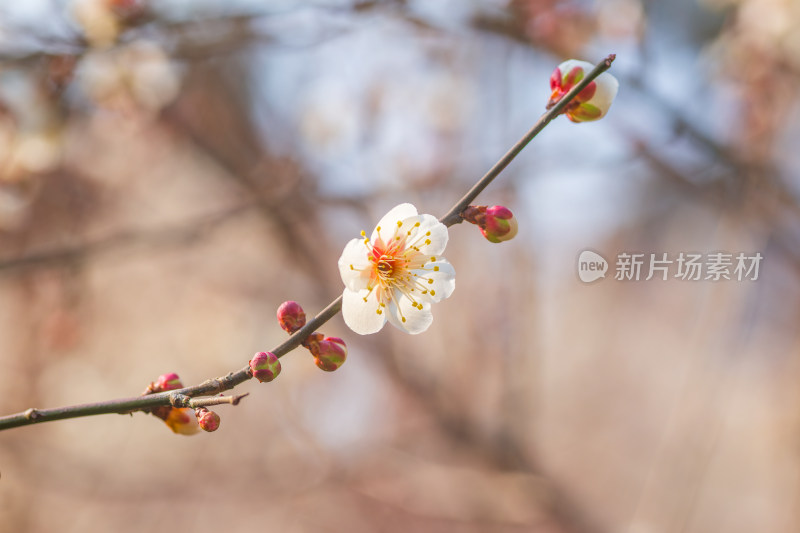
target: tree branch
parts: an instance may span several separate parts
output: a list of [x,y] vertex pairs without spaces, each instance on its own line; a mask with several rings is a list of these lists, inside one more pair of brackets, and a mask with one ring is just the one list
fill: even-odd
[[[30,409],[16,414],[0,417],[0,430],[50,421],[112,413],[130,413],[159,406],[200,406],[200,402],[230,403],[234,405],[244,396],[232,397],[224,401],[219,398],[192,401],[192,397],[215,395],[232,388],[252,378],[249,365],[223,377],[212,379],[191,387],[132,398],[119,399],[102,402],[49,409]],[[569,102],[601,73],[609,69],[616,56],[612,53],[589,73],[555,105],[544,113],[533,127],[439,220],[448,227],[462,222],[461,213],[510,163],[549,122],[559,115]],[[341,311],[342,296],[339,296],[317,315],[271,352],[280,358],[298,347],[308,336]]]

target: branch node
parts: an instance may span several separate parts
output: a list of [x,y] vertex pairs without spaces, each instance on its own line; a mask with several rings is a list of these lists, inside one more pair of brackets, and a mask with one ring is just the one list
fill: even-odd
[[28,408],[24,413],[25,418],[28,420],[36,420],[40,416],[36,408]]
[[218,394],[222,392],[222,391],[227,389],[223,385],[223,381],[231,377],[232,372],[225,377],[219,378],[213,378],[206,381],[203,385],[204,386],[214,387],[213,388],[212,394]]
[[188,407],[191,400],[189,396],[182,394],[172,394],[169,396],[170,404],[174,407],[181,408]]

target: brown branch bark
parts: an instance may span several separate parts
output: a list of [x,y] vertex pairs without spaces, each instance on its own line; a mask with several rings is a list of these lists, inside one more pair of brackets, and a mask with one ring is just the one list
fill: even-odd
[[[249,365],[222,377],[211,379],[197,385],[176,390],[132,398],[125,398],[89,404],[77,405],[51,409],[41,409],[31,408],[16,414],[0,417],[0,430],[50,421],[112,413],[128,413],[160,406],[174,405],[181,402],[183,397],[193,398],[199,396],[217,395],[238,385],[252,378]],[[440,220],[446,227],[462,222],[461,213],[511,162],[527,145],[540,132],[552,121],[577,94],[603,72],[609,69],[615,57],[613,54],[595,66],[593,70],[555,105],[544,113],[533,127],[481,178],[477,182]],[[280,358],[296,348],[312,333],[338,313],[341,309],[342,296],[339,296],[317,315],[287,340],[271,351]]]

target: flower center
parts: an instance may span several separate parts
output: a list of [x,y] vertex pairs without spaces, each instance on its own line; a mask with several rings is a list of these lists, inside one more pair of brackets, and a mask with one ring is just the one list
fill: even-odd
[[[420,222],[415,221],[409,230],[401,231],[405,222],[397,220],[397,228],[386,241],[380,237],[381,226],[377,226],[378,238],[375,243],[366,237],[366,231],[361,231],[363,241],[367,248],[368,259],[371,265],[363,270],[367,271],[370,279],[366,288],[371,293],[377,291],[377,314],[381,315],[386,306],[401,295],[411,301],[411,306],[419,310],[423,310],[423,304],[417,299],[426,295],[435,296],[435,290],[430,287],[434,282],[434,278],[422,276],[414,270],[438,272],[439,266],[425,266],[436,261],[436,257],[424,255],[419,246],[431,244],[431,231],[417,232]],[[406,322],[406,317],[397,309],[402,322]],[[350,270],[362,270],[356,268],[351,263]],[[369,294],[362,298],[367,303]]]
[[385,281],[390,281],[394,276],[395,270],[397,266],[395,258],[382,255],[378,261],[376,267],[376,269],[380,278]]

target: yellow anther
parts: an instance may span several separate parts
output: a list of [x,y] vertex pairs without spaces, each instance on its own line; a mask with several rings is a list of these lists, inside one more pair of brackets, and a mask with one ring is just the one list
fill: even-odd
[[382,314],[382,310],[381,309],[377,309],[376,312],[379,316],[380,315]]
[[436,258],[433,256],[431,256],[430,259],[431,262],[436,261]]
[[431,233],[429,230],[426,234],[426,236],[430,236],[431,234]]
[[434,266],[433,270],[437,272],[440,270],[439,267],[440,266]]
[[430,239],[426,239],[425,242],[426,245],[430,245],[431,244],[431,240]]
[[414,225],[414,227],[418,227],[420,226],[420,222],[416,222]]
[[433,296],[435,296],[435,290],[430,290],[430,294]]
[[429,284],[433,284],[434,282],[435,281],[431,278],[429,278],[428,281]]
[[402,318],[402,322],[406,322],[406,318],[404,317],[400,317]]
[[402,221],[398,220],[397,223],[398,228],[402,226],[403,225]]
[[360,234],[362,237],[366,237],[366,234],[365,230],[361,230]]

